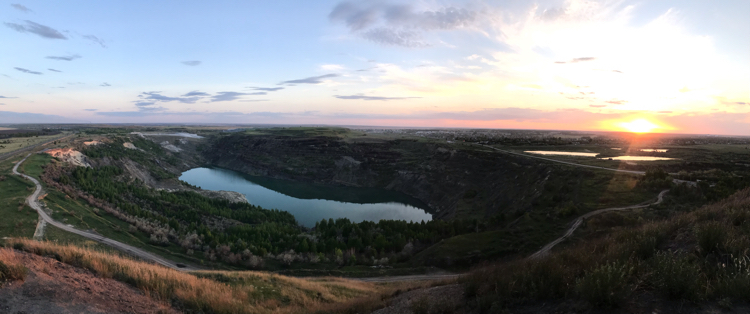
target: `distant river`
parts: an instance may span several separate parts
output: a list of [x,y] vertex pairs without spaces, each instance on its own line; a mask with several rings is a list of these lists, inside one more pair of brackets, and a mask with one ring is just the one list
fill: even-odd
[[354,222],[369,221],[378,221],[382,219],[402,220],[419,222],[431,220],[431,214],[425,212],[426,205],[418,200],[400,193],[382,189],[347,187],[335,187],[246,175],[238,172],[219,168],[195,168],[183,173],[179,179],[204,189],[234,191],[244,194],[250,203],[269,209],[277,209],[290,212],[304,226],[311,227],[321,220],[331,218],[347,218]]

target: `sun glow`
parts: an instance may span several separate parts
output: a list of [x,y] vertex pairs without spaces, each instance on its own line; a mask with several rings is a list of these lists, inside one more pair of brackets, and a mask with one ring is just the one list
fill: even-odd
[[643,119],[639,119],[627,122],[620,123],[620,126],[624,128],[630,132],[637,133],[648,133],[655,129],[659,128],[659,126],[647,120]]

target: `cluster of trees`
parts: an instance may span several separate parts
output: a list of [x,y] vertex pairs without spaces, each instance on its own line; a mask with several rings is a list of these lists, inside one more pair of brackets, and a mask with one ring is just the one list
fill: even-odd
[[171,179],[177,177],[167,170],[152,156],[156,156],[163,159],[168,163],[174,166],[178,164],[179,160],[172,155],[167,153],[163,148],[156,143],[142,138],[136,138],[131,141],[137,149],[126,148],[123,144],[131,140],[123,137],[111,137],[111,142],[98,145],[92,145],[85,148],[82,153],[90,158],[102,158],[107,157],[116,160],[123,158],[128,158],[147,168],[153,177],[159,180]]

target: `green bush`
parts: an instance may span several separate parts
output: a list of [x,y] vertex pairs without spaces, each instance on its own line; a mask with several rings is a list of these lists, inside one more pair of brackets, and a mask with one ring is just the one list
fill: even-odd
[[682,298],[689,299],[694,299],[698,294],[700,270],[697,264],[693,263],[688,256],[668,251],[657,252],[650,264],[653,271],[650,278],[653,286],[668,297],[674,299],[678,299]]
[[576,290],[582,298],[597,306],[608,307],[615,307],[622,303],[625,298],[630,294],[630,277],[634,272],[633,266],[627,264],[615,263],[606,263],[590,271],[586,271],[585,275],[576,282]]

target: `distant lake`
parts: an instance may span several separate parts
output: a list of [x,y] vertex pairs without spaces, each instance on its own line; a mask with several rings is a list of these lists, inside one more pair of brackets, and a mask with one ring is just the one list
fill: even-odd
[[311,227],[323,219],[347,218],[353,222],[370,221],[378,221],[382,219],[402,220],[419,222],[431,220],[432,216],[424,210],[427,206],[423,202],[401,193],[375,188],[338,187],[252,176],[221,168],[195,168],[183,173],[179,179],[204,189],[234,191],[244,194],[250,203],[268,209],[277,209],[289,212],[304,226]]
[[543,155],[565,155],[570,156],[589,157],[594,157],[598,155],[598,153],[573,152],[561,151],[523,151],[526,153],[536,154]]
[[599,158],[602,159],[607,159],[611,158],[612,160],[633,161],[653,161],[670,160],[674,160],[675,158],[658,157],[646,156],[616,156],[618,157]]

